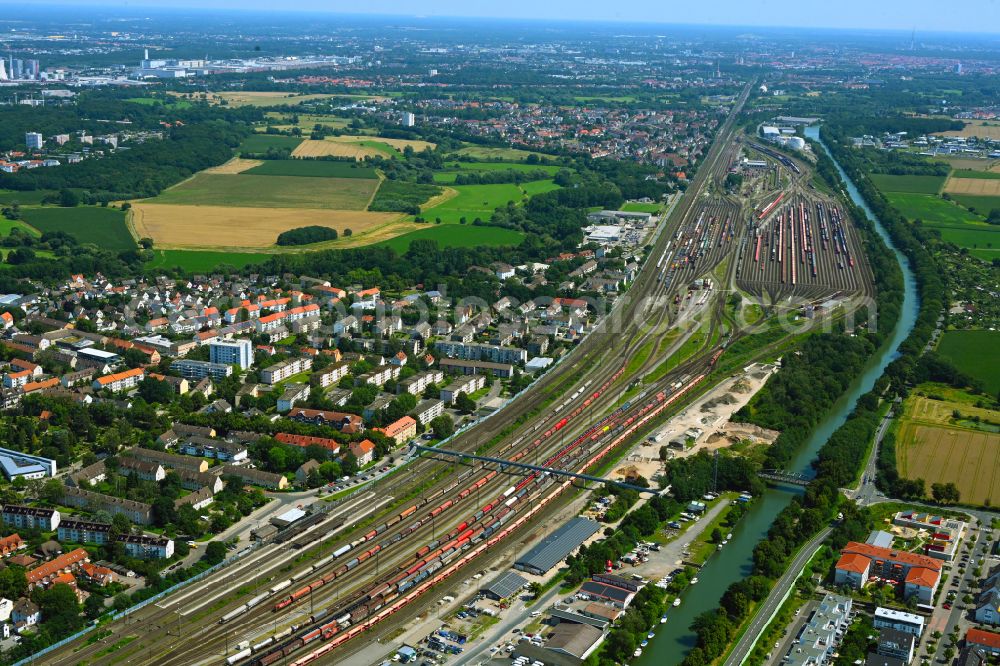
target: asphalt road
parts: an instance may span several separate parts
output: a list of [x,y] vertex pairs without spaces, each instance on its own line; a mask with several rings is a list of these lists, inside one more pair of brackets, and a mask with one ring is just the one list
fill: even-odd
[[725,662],[723,666],[740,666],[746,658],[784,600],[786,595],[798,577],[805,565],[822,543],[832,533],[832,528],[828,527],[824,529],[803,546],[772,589],[765,601],[759,606],[753,619]]

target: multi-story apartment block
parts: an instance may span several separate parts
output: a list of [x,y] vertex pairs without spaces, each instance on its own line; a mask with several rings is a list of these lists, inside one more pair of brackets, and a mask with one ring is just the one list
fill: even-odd
[[233,369],[232,365],[191,359],[179,359],[171,362],[171,369],[179,374],[186,379],[190,380],[208,377],[214,380],[220,380],[232,375]]
[[3,506],[2,516],[4,524],[11,527],[22,529],[37,529],[43,531],[53,531],[58,527],[61,518],[59,510],[7,504]]
[[265,384],[271,385],[289,378],[296,374],[310,370],[312,366],[312,358],[307,356],[303,356],[285,360],[267,367],[261,371],[261,381]]
[[242,371],[251,367],[254,361],[253,342],[248,339],[242,338],[230,340],[221,340],[210,342],[210,362],[228,365],[238,365]]
[[135,368],[121,372],[102,376],[95,379],[92,386],[96,390],[107,389],[113,392],[118,392],[136,387],[145,378],[145,373],[143,368]]
[[440,395],[441,400],[448,404],[452,404],[460,393],[471,394],[481,389],[485,386],[485,375],[474,374],[460,377],[454,380],[441,390]]

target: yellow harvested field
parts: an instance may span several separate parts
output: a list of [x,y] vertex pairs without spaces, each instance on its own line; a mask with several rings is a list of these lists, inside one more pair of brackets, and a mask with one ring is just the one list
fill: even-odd
[[348,210],[198,206],[134,202],[131,210],[130,223],[138,237],[151,237],[157,247],[163,249],[189,248],[210,249],[261,249],[273,247],[280,232],[300,227],[315,225],[332,228],[342,233],[345,228],[350,228],[355,237],[370,235],[380,228],[398,220],[401,214]]
[[954,422],[953,411],[959,410],[965,420],[975,416],[987,423],[1000,422],[1000,412],[967,404],[944,400],[934,400],[920,396],[912,396],[906,401],[897,436],[896,452],[898,469],[901,476],[911,479],[923,478],[928,489],[932,483],[956,483],[963,502],[977,504],[1000,502],[1000,434],[965,426],[969,421]]
[[420,140],[395,139],[372,136],[353,135],[330,136],[322,140],[305,140],[291,153],[295,157],[322,157],[326,156],[349,157],[359,160],[369,156],[377,156],[390,157],[397,152],[401,152],[408,146],[412,147],[414,151],[420,152],[428,148],[435,148],[436,144]]
[[962,130],[942,132],[937,134],[944,136],[954,136],[969,137],[974,136],[982,138],[987,138],[995,140],[1000,140],[1000,122],[992,121],[973,120],[966,122]]
[[900,475],[910,479],[923,478],[929,488],[931,483],[955,483],[960,492],[961,500],[966,503],[983,504],[988,500],[995,505],[1000,499],[1000,434],[923,425],[911,422],[903,422],[899,431],[898,463]]
[[205,169],[203,173],[220,174],[238,174],[264,163],[260,160],[246,159],[236,157],[223,164],[218,166]]
[[944,189],[947,193],[987,196],[1000,196],[1000,179],[994,178],[949,178]]
[[301,142],[292,153],[292,157],[301,157],[310,158],[331,156],[340,157],[351,157],[359,161],[367,156],[377,156],[382,153],[372,148],[354,144],[342,143],[325,140],[314,140],[308,139]]

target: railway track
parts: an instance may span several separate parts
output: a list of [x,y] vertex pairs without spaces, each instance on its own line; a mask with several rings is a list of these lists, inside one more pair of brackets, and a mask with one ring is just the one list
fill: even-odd
[[[258,663],[279,641],[303,639],[302,648],[315,642],[334,649],[395,612],[513,532],[572,485],[534,474],[511,486],[507,471],[451,465],[421,458],[406,469],[410,478],[422,477],[436,468],[462,468],[431,487],[422,503],[404,517],[411,503],[386,519],[382,532],[346,535],[351,548],[332,557],[343,545],[289,574],[289,585],[279,576],[268,580],[267,596],[235,615],[231,603],[190,617],[186,629],[179,618],[174,637],[146,635],[131,653],[130,662],[166,664],[222,663],[230,637],[257,635],[263,644],[270,628],[270,643],[232,663]],[[622,302],[574,351],[574,358],[545,376],[504,411],[508,420],[541,410],[537,418],[515,430],[502,450],[512,455],[548,456],[545,462],[587,469],[700,382],[699,369],[707,369],[719,356],[689,362],[643,392],[648,402],[613,411],[621,386],[616,384],[628,358],[670,323],[668,308],[661,302],[682,283],[659,281],[651,258]],[[672,219],[689,221],[694,202],[733,130],[733,121],[749,91],[749,85],[721,130],[693,184],[677,204]],[[499,419],[490,419],[449,445],[470,452],[508,427]],[[323,579],[356,558],[359,562],[280,609],[273,610],[272,598],[295,593],[299,580]],[[169,628],[175,609],[152,606],[137,612],[136,621],[145,627]],[[51,664],[97,659],[102,646],[98,643],[48,655]],[[577,389],[579,404],[568,404],[547,396],[563,383]],[[403,495],[416,482],[401,479],[388,482],[381,492]],[[688,262],[677,271],[678,281],[705,270],[709,263]],[[437,499],[451,495],[430,522],[415,518]],[[421,557],[420,550],[437,540],[438,519],[450,522],[444,545],[437,544]],[[668,226],[655,243],[652,257],[667,251],[673,230]],[[496,474],[462,498],[467,486],[458,486],[491,473]],[[564,405],[570,416],[547,410],[546,399]],[[592,419],[608,412],[621,418],[623,424]],[[674,397],[664,390],[686,377]],[[484,499],[491,497],[496,505],[485,511]],[[629,322],[624,336],[615,324]],[[563,444],[567,436],[574,446],[569,451]],[[645,360],[640,372],[657,359]],[[505,487],[515,489],[504,500]],[[286,631],[288,638],[274,639]],[[290,578],[308,572],[293,582]],[[326,611],[316,618],[318,608]]]

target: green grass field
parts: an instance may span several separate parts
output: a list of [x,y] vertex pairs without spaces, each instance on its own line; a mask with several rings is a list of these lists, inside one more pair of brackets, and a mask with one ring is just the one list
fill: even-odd
[[162,250],[156,250],[154,259],[145,264],[148,269],[162,269],[179,267],[185,271],[193,273],[206,273],[211,271],[219,265],[229,265],[238,268],[242,268],[248,265],[262,263],[268,259],[271,255],[260,253],[235,253],[211,251]]
[[995,395],[1000,391],[1000,331],[969,330],[967,331],[948,331],[943,334],[937,350],[939,354],[951,360],[957,368],[966,374],[983,382],[988,393]]
[[520,186],[522,190],[526,195],[530,196],[559,189],[559,185],[555,184],[553,180],[541,180],[522,183]]
[[255,134],[246,138],[238,149],[242,152],[257,153],[264,153],[270,149],[280,150],[285,149],[292,151],[302,142],[302,138],[280,135]]
[[983,218],[970,212],[964,207],[932,195],[897,193],[890,193],[886,195],[890,202],[910,221],[920,219],[925,226],[939,230],[943,240],[968,249],[972,255],[984,260],[989,260],[1000,255],[1000,228],[984,222]]
[[988,215],[991,210],[996,209],[1000,209],[1000,197],[996,196],[969,195],[961,194],[950,194],[949,196],[956,202],[969,209],[973,212],[980,215]]
[[545,165],[529,164],[522,162],[451,162],[444,165],[445,170],[434,173],[434,179],[436,183],[449,184],[454,183],[456,175],[461,174],[480,173],[494,171],[503,171],[512,170],[522,172],[544,171],[550,175],[556,174],[562,168],[556,165]]
[[358,165],[355,161],[348,162],[344,161],[312,160],[291,159],[287,160],[266,160],[261,164],[241,173],[241,175],[257,175],[338,178],[352,178],[373,179],[378,178],[375,169]]
[[927,194],[933,195],[938,193],[946,180],[943,176],[908,175],[904,176],[880,174],[871,174],[871,179],[878,188],[884,193],[904,193]]
[[0,205],[8,205],[14,202],[24,205],[36,205],[41,203],[42,198],[53,193],[51,190],[30,190],[26,191],[8,190],[2,189],[0,192]]
[[980,179],[1000,179],[1000,173],[996,172],[972,170],[973,169],[955,169],[951,175],[955,178]]
[[470,224],[477,217],[485,221],[489,219],[495,208],[506,205],[508,201],[520,202],[525,196],[516,184],[496,184],[494,185],[466,185],[453,187],[459,195],[423,211],[423,215],[430,220],[441,218],[442,222],[457,223],[464,216]]
[[436,240],[441,247],[510,246],[518,245],[525,235],[518,231],[496,227],[490,227],[467,225],[442,225],[427,228],[401,235],[376,245],[391,247],[401,254],[407,251],[411,242],[415,240]]
[[653,203],[628,202],[622,205],[622,210],[630,212],[637,212],[656,213],[660,211],[662,207],[660,204]]
[[573,99],[578,102],[595,102],[618,103],[634,103],[638,98],[634,96],[574,96]]
[[126,250],[135,249],[136,245],[125,223],[125,214],[117,209],[85,206],[70,208],[47,207],[43,208],[31,208],[23,210],[23,219],[41,232],[62,231],[75,238],[81,243],[93,243],[104,249],[117,250]]
[[364,210],[378,185],[378,180],[359,178],[305,178],[293,176],[231,174],[214,174],[200,173],[192,178],[166,190],[156,197],[146,201],[153,203],[191,205],[211,205],[243,207],[290,208],[311,208],[345,210]]
[[890,202],[908,219],[912,220],[921,219],[924,223],[933,225],[943,223],[963,224],[983,220],[979,217],[973,214],[961,206],[932,195],[904,193],[890,193],[886,195]]
[[493,147],[474,145],[469,145],[458,150],[457,153],[463,155],[479,160],[491,160],[522,161],[532,154],[535,154],[541,157],[549,157],[541,153],[519,149],[509,148]]
[[0,236],[8,236],[14,228],[18,228],[33,236],[37,237],[42,234],[38,230],[22,221],[18,220],[10,220],[6,218],[0,217]]
[[190,101],[182,99],[170,100],[166,100],[150,97],[138,97],[136,98],[128,98],[123,101],[130,102],[147,106],[162,105],[165,107],[173,109],[187,109],[193,107]]

